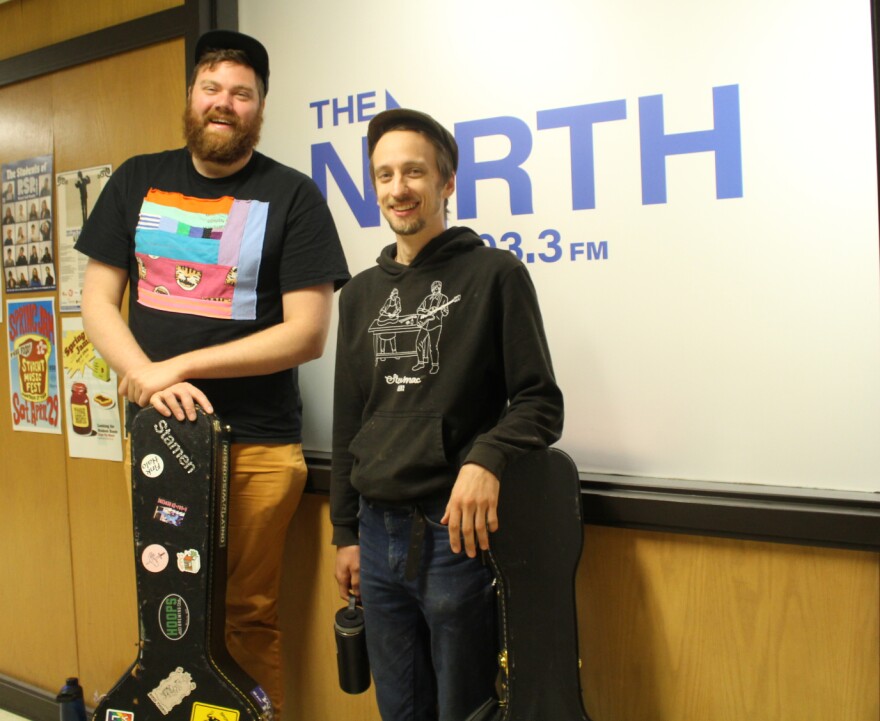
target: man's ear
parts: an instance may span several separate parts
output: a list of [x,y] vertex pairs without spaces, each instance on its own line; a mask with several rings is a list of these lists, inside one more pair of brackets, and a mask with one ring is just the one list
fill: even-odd
[[453,194],[455,190],[456,175],[454,172],[450,177],[446,184],[444,185],[442,198],[447,199]]

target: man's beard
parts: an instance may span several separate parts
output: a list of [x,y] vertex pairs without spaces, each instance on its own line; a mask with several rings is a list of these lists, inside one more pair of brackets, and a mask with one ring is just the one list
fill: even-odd
[[[259,140],[263,118],[261,111],[249,122],[243,121],[235,114],[211,111],[204,117],[200,117],[188,106],[184,113],[184,130],[187,147],[192,155],[204,161],[226,165],[235,163],[248,155],[256,146]],[[229,121],[231,132],[227,133],[209,132],[207,127],[211,120],[219,118]]]
[[426,221],[422,218],[418,218],[411,220],[401,220],[393,217],[385,216],[391,228],[397,235],[404,236],[414,235],[422,231],[426,226]]

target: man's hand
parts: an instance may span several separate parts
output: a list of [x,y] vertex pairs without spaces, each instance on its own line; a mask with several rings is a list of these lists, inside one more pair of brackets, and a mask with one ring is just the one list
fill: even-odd
[[498,530],[497,508],[500,486],[498,478],[485,468],[477,464],[469,463],[461,468],[455,483],[441,523],[448,525],[450,544],[452,551],[458,554],[461,550],[461,540],[463,536],[465,551],[469,557],[476,557],[478,547],[483,550],[489,550],[489,533]]
[[186,419],[196,421],[195,404],[199,405],[208,413],[213,413],[213,407],[204,393],[192,384],[181,380],[171,361],[144,364],[126,373],[119,386],[119,393],[141,407],[151,405],[164,416],[169,417],[173,415],[179,421]]
[[335,575],[339,588],[339,596],[347,601],[351,593],[360,598],[360,549],[358,545],[337,547]]

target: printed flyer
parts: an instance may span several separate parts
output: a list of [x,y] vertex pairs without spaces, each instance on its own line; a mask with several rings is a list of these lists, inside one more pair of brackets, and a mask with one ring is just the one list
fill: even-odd
[[53,167],[52,155],[44,155],[2,165],[2,230],[4,287],[7,294],[53,289],[57,286],[52,239],[53,224],[51,179]]
[[61,312],[78,312],[80,308],[84,274],[88,258],[74,249],[75,243],[88,216],[92,210],[99,195],[111,176],[111,165],[104,165],[61,173],[56,175],[58,228],[59,284],[59,302]]
[[65,396],[67,400],[65,417],[69,455],[72,457],[122,461],[121,429],[118,408],[117,377],[108,364],[100,355],[86,335],[80,318],[61,317],[62,331],[61,354]]
[[61,434],[54,297],[46,297],[17,301],[7,300],[7,328],[9,344],[10,394],[13,430]]

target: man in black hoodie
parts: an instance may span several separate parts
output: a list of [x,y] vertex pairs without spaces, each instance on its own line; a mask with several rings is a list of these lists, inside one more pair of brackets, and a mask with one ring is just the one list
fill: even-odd
[[[461,721],[492,695],[497,674],[495,608],[491,574],[479,551],[489,549],[489,534],[498,528],[499,479],[510,459],[529,450],[543,448],[560,437],[563,415],[562,397],[554,377],[536,294],[524,265],[509,252],[488,248],[470,228],[446,226],[447,203],[455,188],[458,151],[454,137],[430,116],[411,110],[393,108],[374,117],[367,128],[370,170],[380,208],[397,240],[382,251],[377,265],[356,276],[341,293],[335,381],[331,516],[337,548],[336,575],[341,597],[361,596],[365,612],[368,650],[381,714],[385,721],[412,719]],[[391,322],[379,312],[394,290],[402,310]]]

